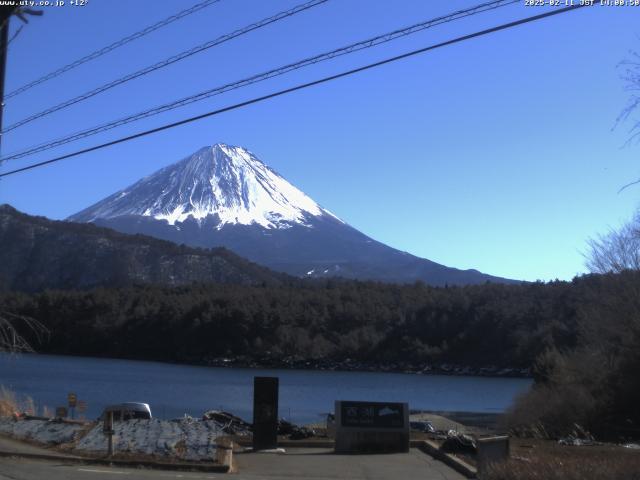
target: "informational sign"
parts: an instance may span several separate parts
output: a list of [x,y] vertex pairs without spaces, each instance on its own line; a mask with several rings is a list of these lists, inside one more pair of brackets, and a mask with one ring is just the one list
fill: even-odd
[[55,413],[55,417],[60,418],[66,418],[68,414],[67,408],[63,406],[59,407],[56,407]]
[[279,382],[278,377],[254,377],[254,394],[253,417],[253,446],[254,450],[261,450],[277,448],[278,408],[278,394]]
[[395,402],[335,401],[335,450],[339,453],[407,452],[409,448],[409,411],[408,404]]
[[77,403],[77,408],[78,412],[82,413],[86,412],[87,408],[87,404],[86,401],[82,400],[79,400]]
[[344,401],[341,404],[341,425],[347,427],[374,428],[402,428],[405,420],[405,404],[399,403],[357,402]]
[[113,434],[114,432],[114,425],[113,412],[109,411],[104,415],[103,422],[103,432],[106,434]]
[[77,404],[77,395],[74,393],[68,393],[68,404],[69,408],[75,408]]

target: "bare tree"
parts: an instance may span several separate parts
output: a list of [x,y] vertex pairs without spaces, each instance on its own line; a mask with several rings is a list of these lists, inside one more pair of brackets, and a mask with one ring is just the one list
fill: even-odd
[[[589,251],[585,255],[587,268],[595,273],[620,272],[624,270],[640,270],[640,208],[633,219],[618,229],[612,229],[607,233],[588,240]],[[616,125],[629,121],[632,123],[627,144],[640,142],[640,119],[633,118],[640,108],[640,53],[631,51],[628,59],[619,64],[623,71],[621,77],[625,84],[625,90],[630,93],[629,101],[617,119]],[[640,184],[640,178],[621,187],[619,192],[633,185]]]
[[[620,63],[623,72],[621,77],[625,84],[625,90],[630,92],[630,97],[627,105],[618,117],[618,122],[628,121],[631,116],[640,106],[640,53],[631,51],[628,59]],[[640,134],[640,121],[636,121],[631,129],[632,139],[637,139]]]
[[38,321],[31,318],[4,311],[0,311],[0,351],[11,352],[34,352],[33,347],[23,335],[21,332],[28,331],[32,333],[36,341],[40,341],[49,334],[48,329]]
[[626,270],[640,270],[640,211],[635,218],[618,229],[612,229],[606,234],[588,240],[589,250],[585,255],[587,268],[592,272],[596,273],[619,272]]
[[[623,70],[621,77],[625,84],[625,90],[630,93],[629,99],[627,104],[618,117],[616,121],[616,126],[631,120],[631,127],[629,131],[629,137],[626,143],[627,145],[640,142],[640,119],[633,117],[640,108],[640,53],[631,51],[627,60],[621,62],[620,66]],[[640,183],[640,179],[623,186],[620,190],[621,191],[630,186]]]

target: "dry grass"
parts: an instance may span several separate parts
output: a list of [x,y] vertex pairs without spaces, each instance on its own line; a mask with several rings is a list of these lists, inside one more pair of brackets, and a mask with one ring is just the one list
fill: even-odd
[[561,446],[554,442],[546,441],[522,441],[512,444],[511,458],[508,462],[493,467],[488,477],[489,480],[622,480],[640,480],[640,451],[625,448],[614,445],[608,445],[584,447]]
[[588,425],[595,409],[596,400],[588,390],[578,385],[557,385],[552,387],[547,385],[537,385],[531,390],[517,398],[513,406],[506,414],[504,418],[505,427],[514,433],[520,435],[555,439],[563,437],[575,430],[575,425]]
[[[28,396],[18,396],[15,392],[0,385],[0,416],[10,416],[19,413],[25,413],[31,415],[38,415],[38,409],[32,397]],[[51,410],[48,406],[42,406],[42,416],[50,416]]]
[[15,393],[7,389],[3,386],[0,386],[0,416],[9,416],[17,412],[17,401]]

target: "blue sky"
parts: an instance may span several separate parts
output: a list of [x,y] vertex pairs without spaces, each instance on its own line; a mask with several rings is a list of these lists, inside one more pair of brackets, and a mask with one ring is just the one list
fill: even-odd
[[[584,270],[585,239],[627,220],[638,206],[639,186],[617,194],[618,188],[640,176],[640,146],[623,147],[632,123],[612,129],[628,98],[618,64],[640,47],[640,7],[590,7],[441,49],[350,77],[53,165],[0,180],[0,200],[26,212],[61,220],[159,168],[184,158],[202,146],[220,142],[244,146],[325,207],[365,233],[389,245],[452,267],[477,269],[495,275],[530,280],[570,279]],[[4,154],[343,45],[473,5],[481,1],[442,1],[332,0],[327,3],[193,57],[8,133],[1,144]],[[90,0],[85,7],[44,8],[45,16],[30,20],[10,46],[5,90],[12,90],[60,66],[191,5],[196,0]],[[285,0],[225,0],[7,101],[5,125],[166,57],[303,2]],[[427,30],[403,39],[226,94],[60,148],[4,164],[3,171],[233,103],[544,10],[521,3]]]

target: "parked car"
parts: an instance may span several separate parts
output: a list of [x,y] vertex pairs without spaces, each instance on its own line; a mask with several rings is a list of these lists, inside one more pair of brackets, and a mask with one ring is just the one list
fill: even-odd
[[109,412],[113,412],[113,421],[123,421],[135,419],[151,419],[152,417],[150,406],[146,403],[136,402],[125,402],[123,403],[106,406],[99,420],[104,420],[109,413]]
[[433,433],[436,431],[433,425],[428,421],[412,421],[411,420],[410,425],[411,430],[417,431],[425,433]]

